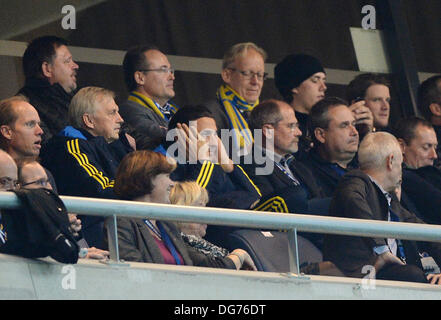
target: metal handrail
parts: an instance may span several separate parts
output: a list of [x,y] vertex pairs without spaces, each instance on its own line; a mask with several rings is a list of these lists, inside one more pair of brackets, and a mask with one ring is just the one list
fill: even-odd
[[[147,218],[170,221],[195,222],[216,225],[232,226],[270,230],[286,230],[291,231],[290,235],[294,237],[295,249],[294,258],[298,261],[292,261],[294,270],[299,273],[297,244],[296,237],[297,231],[332,234],[387,238],[397,238],[405,240],[412,240],[441,242],[441,226],[415,223],[393,222],[319,216],[300,214],[288,214],[243,210],[171,205],[131,201],[112,200],[66,196],[60,196],[68,211],[84,215],[91,215],[109,217],[111,229],[116,228],[116,217]],[[14,209],[20,206],[20,201],[13,192],[0,192],[0,208]],[[109,235],[109,243],[115,242],[115,248],[108,247],[112,257],[119,262],[116,230],[110,230]]]

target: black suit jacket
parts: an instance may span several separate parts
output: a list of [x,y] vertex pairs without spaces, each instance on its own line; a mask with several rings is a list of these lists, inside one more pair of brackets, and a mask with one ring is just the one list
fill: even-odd
[[[338,217],[387,221],[389,207],[386,199],[382,192],[371,180],[366,174],[358,170],[354,170],[343,177],[337,188],[329,210],[329,215]],[[384,238],[375,238],[339,235],[333,235],[329,234],[325,236],[323,250],[324,260],[331,260],[346,276],[363,277],[362,268],[367,265],[374,265],[377,257],[373,250],[374,247],[386,245],[388,240]],[[427,242],[403,241],[406,257],[406,262],[421,267],[418,251],[425,251],[429,253],[439,265],[441,262],[441,245],[437,243]],[[393,197],[391,204],[392,211],[399,216],[401,222],[424,223],[421,219],[417,218],[414,214],[408,211],[401,206],[396,197]]]
[[[441,224],[441,171],[433,166],[428,166],[417,169],[403,168],[403,174],[402,189],[405,193],[407,197],[407,201],[416,207],[418,216],[427,223],[434,224]],[[404,202],[407,208],[406,202]]]
[[[312,149],[299,161],[308,168],[313,175],[317,183],[327,197],[332,197],[337,186],[342,176],[335,170],[332,167],[333,164],[321,158],[316,149]],[[349,170],[342,168],[340,168],[346,172]]]
[[[261,164],[256,161],[255,151],[254,147],[250,158],[242,157],[241,160],[242,166],[247,173],[261,191],[263,197],[274,194],[283,189],[290,187],[294,189],[299,188],[295,186],[292,180],[273,162],[270,166],[273,165],[273,170],[263,170],[269,161]],[[308,168],[300,162],[295,159],[290,164],[290,169],[293,174],[301,183],[306,191],[308,199],[326,197],[322,190],[318,185],[314,177]],[[264,172],[267,174],[262,174]]]

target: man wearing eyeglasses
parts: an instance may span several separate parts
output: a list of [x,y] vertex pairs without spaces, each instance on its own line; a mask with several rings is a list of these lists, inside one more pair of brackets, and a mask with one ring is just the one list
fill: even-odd
[[[120,112],[125,121],[124,127],[128,129],[128,133],[135,138],[137,149],[149,149],[153,150],[164,143],[168,124],[170,118],[176,111],[177,107],[172,104],[170,100],[175,96],[174,85],[174,70],[171,66],[166,56],[157,47],[150,45],[135,47],[129,50],[124,57],[123,66],[125,80],[127,87],[130,92],[128,100],[120,105]],[[165,152],[160,146],[157,151]]]
[[[206,106],[213,115],[218,129],[218,134],[232,157],[234,153],[246,153],[252,145],[253,139],[247,123],[249,114],[258,103],[262,88],[267,75],[264,63],[267,56],[265,51],[253,43],[250,42],[246,43],[239,43],[231,47],[225,54],[223,60],[221,76],[224,84],[219,87],[216,100],[205,103]],[[222,135],[222,129],[226,129],[230,130],[228,139]]]
[[[0,191],[11,191],[17,189],[18,186],[17,167],[14,161],[10,155],[4,151],[0,149]],[[3,224],[1,222],[1,213],[0,216],[0,245],[4,244],[6,240],[6,236],[4,230]]]

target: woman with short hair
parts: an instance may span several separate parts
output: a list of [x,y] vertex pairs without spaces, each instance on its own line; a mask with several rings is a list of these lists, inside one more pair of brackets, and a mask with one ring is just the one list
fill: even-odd
[[[233,251],[226,258],[212,258],[199,252],[185,243],[182,239],[176,225],[170,222],[139,218],[118,218],[117,223],[119,249],[120,257],[127,261],[132,261],[156,263],[238,269],[256,269],[250,257],[244,250],[238,249]],[[161,154],[147,150],[139,150],[126,155],[120,164],[116,175],[114,191],[120,199],[147,202],[170,204],[169,196],[174,184],[169,175],[176,168],[176,164]]]

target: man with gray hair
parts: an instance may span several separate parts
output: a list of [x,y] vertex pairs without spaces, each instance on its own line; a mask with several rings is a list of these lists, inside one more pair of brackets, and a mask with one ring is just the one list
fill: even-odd
[[248,126],[248,118],[249,114],[258,103],[264,81],[267,77],[265,70],[265,61],[267,56],[265,51],[252,42],[234,44],[224,55],[221,76],[224,84],[220,86],[217,92],[217,99],[204,104],[214,116],[218,130],[218,136],[222,138],[221,130],[224,129],[232,130],[227,141],[222,139],[231,159],[233,153],[238,154],[251,147],[253,139]]
[[[71,126],[66,127],[61,134],[52,138],[43,149],[41,154],[42,164],[52,172],[55,178],[59,192],[58,194],[84,197],[107,198],[115,198],[113,191],[114,179],[119,162],[125,155],[132,150],[126,136],[120,133],[123,120],[118,112],[118,107],[115,102],[113,92],[102,88],[94,87],[87,87],[80,90],[73,98],[69,107],[69,122]],[[103,219],[87,216],[82,218],[84,238],[91,245],[102,249],[102,234],[96,231],[96,223],[101,224]]]
[[[393,135],[385,132],[369,133],[361,142],[358,153],[360,169],[349,172],[341,180],[337,188],[329,210],[330,216],[349,218],[418,223],[425,223],[412,213],[403,208],[399,202],[403,158],[399,143]],[[428,252],[440,266],[441,260],[441,245],[437,243],[408,241],[396,239],[373,238],[337,235],[326,235],[324,242],[324,260],[331,260],[346,276],[363,278],[367,273],[377,279],[389,280],[440,283],[440,274],[425,274],[423,268],[419,253],[423,251]]]

